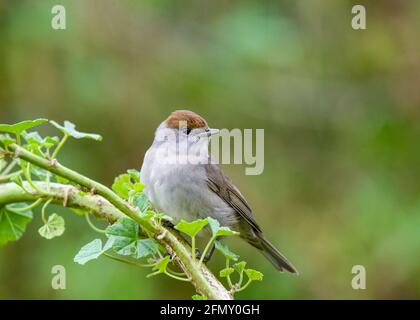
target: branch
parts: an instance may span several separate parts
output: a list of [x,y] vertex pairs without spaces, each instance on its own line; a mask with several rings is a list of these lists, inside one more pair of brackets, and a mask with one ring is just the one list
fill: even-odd
[[34,194],[27,194],[16,185],[11,183],[0,185],[0,205],[9,203],[32,200],[52,196],[55,202],[78,208],[90,210],[96,215],[104,218],[111,222],[124,215],[130,217],[155,237],[167,250],[172,257],[192,280],[191,282],[199,293],[211,299],[229,300],[233,297],[209,270],[204,264],[200,264],[191,257],[191,250],[186,242],[175,230],[171,230],[159,225],[154,224],[140,216],[139,212],[107,187],[58,163],[56,159],[49,160],[38,156],[15,144],[8,145],[8,150],[14,152],[15,157],[22,159],[48,171],[71,181],[97,194],[82,193],[77,188],[67,185],[49,183],[49,189],[45,183],[33,182],[40,188],[46,191],[42,194],[37,193],[28,183],[23,186],[29,190],[33,190]]

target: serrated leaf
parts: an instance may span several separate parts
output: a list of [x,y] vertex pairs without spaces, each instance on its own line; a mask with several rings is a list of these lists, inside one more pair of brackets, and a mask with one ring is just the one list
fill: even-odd
[[57,136],[53,136],[53,137],[48,136],[43,139],[43,146],[48,149],[52,147],[58,143],[59,142],[59,138]]
[[17,123],[12,125],[6,124],[0,124],[0,131],[11,133],[18,135],[19,135],[24,131],[44,123],[48,121],[47,119],[38,119],[34,120],[28,120]]
[[106,234],[109,236],[113,236],[126,238],[133,239],[137,239],[139,228],[138,224],[133,220],[129,218],[123,217],[119,219],[118,220],[118,221],[111,225],[106,228]]
[[263,273],[260,272],[253,269],[246,269],[244,270],[249,279],[253,281],[262,281],[263,279]]
[[148,220],[149,221],[153,218],[155,217],[156,213],[154,211],[148,210],[144,212],[140,212],[140,216],[144,219]]
[[155,266],[153,266],[152,270],[159,271],[159,273],[164,273],[166,271],[167,267],[167,266],[171,260],[170,261],[170,256],[166,256],[160,260]]
[[238,235],[241,233],[232,230],[228,227],[220,227],[220,224],[216,219],[209,217],[207,219],[211,229],[214,236],[219,236],[234,235]]
[[227,277],[233,273],[234,271],[234,269],[230,267],[226,268],[225,268],[221,270],[220,271],[219,276],[222,277]]
[[239,256],[231,251],[230,250],[225,244],[221,242],[216,240],[215,243],[215,248],[224,255],[227,259],[231,260],[236,261],[238,260]]
[[25,232],[26,226],[32,219],[32,211],[20,212],[13,210],[15,208],[26,206],[25,204],[19,204],[21,205],[7,206],[0,207],[0,246],[10,241],[15,241],[19,239],[23,234]]
[[155,240],[151,239],[142,239],[136,241],[136,247],[137,251],[136,254],[136,258],[141,258],[146,257],[157,254],[158,250],[158,245]]
[[83,246],[74,258],[74,262],[78,263],[82,265],[91,260],[96,259],[103,253],[102,245],[102,241],[100,239],[96,239]]
[[119,254],[124,255],[131,256],[135,258],[141,258],[156,254],[158,250],[158,244],[152,239],[139,239],[138,235],[139,227],[137,223],[131,219],[123,217],[118,220],[117,222],[112,225],[107,227],[106,231],[106,235],[113,239],[112,249]]
[[38,146],[39,147],[43,147],[47,149],[49,149],[53,146],[59,142],[59,138],[55,136],[53,137],[48,136],[44,138],[41,137],[38,132],[31,132],[29,133],[23,130],[22,135],[29,145],[30,146],[26,146],[26,148],[31,149],[30,145]]
[[113,191],[119,196],[124,199],[128,199],[130,192],[134,189],[134,185],[129,174],[122,174],[117,177],[116,177],[112,186]]
[[37,144],[42,145],[42,142],[43,140],[39,133],[35,131],[36,132],[31,132],[29,133],[25,131],[22,131],[22,135],[25,140],[29,143]]
[[202,295],[201,295],[196,294],[192,296],[192,300],[208,300],[208,298],[206,296]]
[[246,265],[246,262],[244,261],[240,261],[242,262],[235,263],[233,266],[233,268],[240,274],[238,275],[242,275]]
[[182,220],[175,226],[175,230],[176,229],[184,233],[185,233],[191,237],[193,237],[203,228],[208,224],[208,220],[206,219],[200,219],[190,222],[184,221],[186,220]]
[[139,171],[138,171],[134,169],[130,169],[128,170],[127,171],[127,172],[130,176],[132,180],[136,183],[140,183],[140,175]]
[[53,212],[48,218],[47,223],[38,230],[39,234],[43,237],[47,239],[51,239],[55,237],[61,236],[64,233],[65,229],[65,222],[63,218],[57,214]]
[[136,194],[133,199],[133,205],[139,209],[141,213],[142,212],[146,212],[151,206],[151,204],[149,200],[145,194],[141,193],[137,194]]
[[76,126],[72,123],[71,122],[66,120],[65,122],[64,120],[64,126],[61,125],[54,121],[50,121],[50,123],[65,134],[77,139],[81,139],[85,138],[92,139],[97,141],[101,141],[102,140],[102,136],[98,134],[80,132],[76,130]]

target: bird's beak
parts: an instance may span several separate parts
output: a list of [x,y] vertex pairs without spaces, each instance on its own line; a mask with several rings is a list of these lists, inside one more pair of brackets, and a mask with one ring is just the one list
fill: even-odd
[[219,133],[219,129],[217,129],[207,128],[206,131],[207,136],[210,137]]

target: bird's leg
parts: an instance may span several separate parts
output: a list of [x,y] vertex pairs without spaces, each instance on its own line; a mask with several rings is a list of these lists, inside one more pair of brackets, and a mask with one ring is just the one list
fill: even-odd
[[206,263],[210,260],[214,252],[215,248],[215,244],[213,243],[210,248],[210,249],[206,254],[204,257],[203,262]]
[[161,221],[162,226],[173,229],[174,228],[174,224],[171,221],[162,219],[162,223]]

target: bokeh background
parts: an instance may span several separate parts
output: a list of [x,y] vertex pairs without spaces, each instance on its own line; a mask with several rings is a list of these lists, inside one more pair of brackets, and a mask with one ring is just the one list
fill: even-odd
[[[367,30],[356,31],[351,28],[351,7],[361,1],[286,0],[278,1],[61,0],[67,11],[67,30],[51,29],[51,8],[57,1],[0,1],[0,123],[12,123],[26,119],[44,117],[58,121],[71,120],[83,131],[100,133],[105,137],[103,142],[71,141],[63,151],[61,162],[110,186],[115,176],[129,168],[140,168],[143,156],[152,140],[155,127],[174,109],[189,108],[204,116],[213,128],[265,128],[265,170],[261,176],[246,176],[242,165],[224,165],[225,170],[245,194],[267,236],[291,259],[301,272],[299,277],[278,273],[253,249],[239,240],[229,240],[229,247],[266,275],[263,282],[253,284],[237,298],[264,299],[420,298],[420,40],[420,2],[405,0],[363,1],[367,10]],[[21,240],[0,248],[0,298],[83,299],[189,299],[194,292],[190,286],[165,277],[145,278],[148,271],[100,258],[82,267],[71,261],[80,247],[96,237],[81,218],[68,211],[57,208],[65,216],[67,227],[63,237],[48,241],[36,234],[41,222],[38,213]],[[67,269],[67,290],[51,289],[51,268],[59,263]],[[352,266],[361,264],[367,269],[367,290],[352,290]],[[216,258],[210,265],[215,270],[221,267],[222,261]],[[52,128],[43,125],[42,133],[55,133]]]

